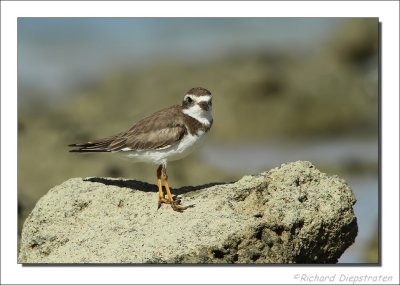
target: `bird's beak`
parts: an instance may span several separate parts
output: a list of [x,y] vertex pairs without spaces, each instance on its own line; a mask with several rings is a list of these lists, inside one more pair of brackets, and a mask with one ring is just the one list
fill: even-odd
[[198,104],[202,110],[209,111],[210,104],[209,106],[208,102],[201,101],[203,102],[199,102]]

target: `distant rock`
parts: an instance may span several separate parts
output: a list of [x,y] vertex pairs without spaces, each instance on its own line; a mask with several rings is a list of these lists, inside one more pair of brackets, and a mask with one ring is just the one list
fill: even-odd
[[352,191],[343,179],[322,173],[309,162],[299,161],[285,164],[270,171],[244,177],[237,182],[224,184],[220,183],[175,189],[171,192],[179,194],[183,205],[195,205],[182,213],[176,212],[168,205],[163,204],[157,211],[157,186],[133,180],[103,178],[71,179],[51,189],[37,204],[25,222],[23,229],[19,257],[19,263],[335,263],[342,254],[354,241],[358,231],[356,218],[352,208],[356,201]]

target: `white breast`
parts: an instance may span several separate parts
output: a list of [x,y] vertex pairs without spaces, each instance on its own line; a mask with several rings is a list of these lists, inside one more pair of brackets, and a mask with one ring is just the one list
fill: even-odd
[[185,135],[176,148],[176,153],[167,159],[171,160],[176,160],[182,158],[192,152],[196,147],[196,146],[200,145],[202,141],[203,141],[207,134],[202,130],[199,130],[196,135],[192,135],[188,133],[189,134]]
[[190,153],[203,141],[207,134],[207,133],[200,129],[195,135],[187,134],[183,137],[181,141],[173,146],[166,148],[155,150],[147,150],[127,151],[120,152],[125,156],[136,161],[151,162],[158,164],[165,163],[169,160],[170,161],[181,159]]

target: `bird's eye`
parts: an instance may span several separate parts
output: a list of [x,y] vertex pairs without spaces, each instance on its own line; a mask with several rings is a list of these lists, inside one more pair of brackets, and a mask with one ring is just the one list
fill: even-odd
[[210,100],[208,104],[211,106],[212,106],[212,100]]
[[194,100],[190,97],[186,97],[185,101],[188,103],[190,103]]

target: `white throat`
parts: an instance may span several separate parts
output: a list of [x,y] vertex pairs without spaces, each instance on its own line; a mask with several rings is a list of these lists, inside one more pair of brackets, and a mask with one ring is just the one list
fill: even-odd
[[201,123],[208,126],[210,125],[213,119],[211,111],[211,107],[210,110],[206,111],[202,109],[196,104],[187,109],[183,109],[183,113],[195,119]]

